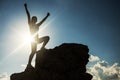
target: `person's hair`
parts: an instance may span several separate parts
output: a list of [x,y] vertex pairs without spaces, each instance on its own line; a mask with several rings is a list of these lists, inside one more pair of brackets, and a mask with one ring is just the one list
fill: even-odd
[[37,22],[37,17],[35,16],[32,17],[32,22],[35,23]]

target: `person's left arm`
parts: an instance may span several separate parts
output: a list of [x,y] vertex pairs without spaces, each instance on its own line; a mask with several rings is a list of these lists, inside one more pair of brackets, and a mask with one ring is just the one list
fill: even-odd
[[45,17],[44,17],[42,21],[41,21],[36,25],[40,26],[48,17],[49,15],[50,17],[50,15],[49,11]]

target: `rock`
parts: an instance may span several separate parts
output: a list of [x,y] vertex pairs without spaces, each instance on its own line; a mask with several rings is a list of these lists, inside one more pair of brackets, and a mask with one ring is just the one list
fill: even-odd
[[86,72],[86,64],[88,63],[89,53],[88,55],[89,50],[87,46],[85,45],[73,43],[65,43],[61,45],[56,47],[53,49],[43,49],[39,50],[36,54],[36,61],[35,68],[32,68],[32,67],[21,73],[12,74],[11,76],[11,80],[90,80],[92,79],[92,75],[91,75],[87,73]]

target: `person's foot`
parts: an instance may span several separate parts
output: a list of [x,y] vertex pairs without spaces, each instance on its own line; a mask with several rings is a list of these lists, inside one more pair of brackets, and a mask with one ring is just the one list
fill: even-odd
[[45,48],[46,47],[41,47],[41,50],[44,50]]
[[36,53],[40,53],[39,52],[46,49],[43,47],[41,47],[40,50],[36,51]]

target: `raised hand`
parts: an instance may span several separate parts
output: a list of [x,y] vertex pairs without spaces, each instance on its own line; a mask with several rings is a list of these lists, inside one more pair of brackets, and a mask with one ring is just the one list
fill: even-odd
[[27,3],[25,3],[24,6],[27,7]]
[[48,11],[47,16],[50,16],[50,13]]

